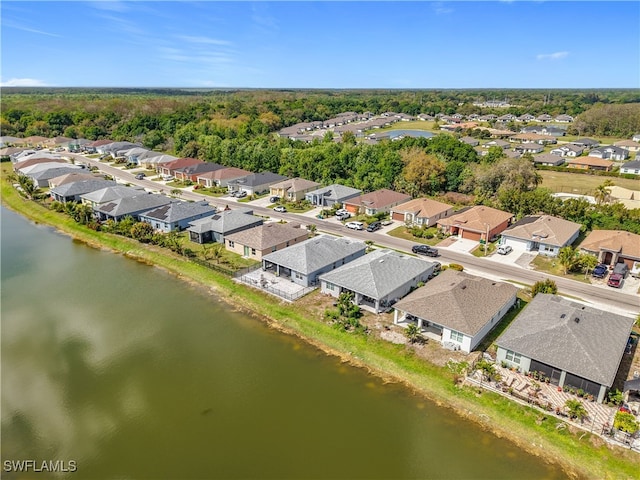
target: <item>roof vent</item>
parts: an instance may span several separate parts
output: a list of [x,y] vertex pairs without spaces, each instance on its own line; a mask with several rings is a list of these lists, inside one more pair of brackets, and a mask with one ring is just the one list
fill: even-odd
[[461,288],[462,290],[466,289],[466,285],[462,285]]
[[580,318],[578,317],[574,317],[574,319],[573,319],[575,323],[579,323],[580,322]]
[[566,317],[566,314],[564,313],[562,313],[560,317],[562,319]]

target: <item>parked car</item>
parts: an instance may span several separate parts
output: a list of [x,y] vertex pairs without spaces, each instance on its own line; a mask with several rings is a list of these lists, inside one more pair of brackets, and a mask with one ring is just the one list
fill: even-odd
[[624,278],[621,274],[617,273],[612,273],[609,277],[607,284],[608,286],[616,288],[621,288],[623,283],[623,278]]
[[377,221],[370,224],[369,224],[366,230],[368,232],[374,232],[382,228],[382,226],[381,222]]
[[144,174],[146,173],[139,173],[135,175],[135,179],[140,180],[144,179],[146,175]]
[[232,194],[233,197],[238,198],[243,198],[247,196],[247,192],[242,190],[240,190],[233,193]]
[[506,255],[513,251],[513,249],[511,246],[507,245],[501,245],[497,248],[496,252],[501,255]]
[[272,196],[269,198],[269,202],[271,203],[275,203],[279,201],[280,199],[280,197],[278,196]]
[[439,254],[438,250],[427,245],[415,245],[411,248],[413,253],[432,257],[437,257]]
[[433,271],[429,277],[430,279],[433,278],[438,275],[441,271],[441,263],[439,262],[433,262],[434,266],[434,270]]
[[351,215],[350,213],[345,211],[338,214],[336,214],[336,219],[340,221],[346,220],[347,219],[351,217]]
[[594,269],[592,273],[592,276],[596,278],[604,278],[607,276],[608,270],[608,266],[604,264],[598,264]]
[[170,181],[174,180],[174,177],[170,175],[163,175],[161,178],[165,181]]
[[362,222],[352,221],[353,222],[348,222],[346,225],[347,228],[355,230],[363,230],[364,225]]
[[625,263],[618,263],[614,266],[613,273],[616,274],[620,274],[624,279],[627,276],[629,269],[628,265]]
[[287,212],[287,210],[285,206],[279,205],[280,206],[276,206],[273,210],[276,212],[283,213]]

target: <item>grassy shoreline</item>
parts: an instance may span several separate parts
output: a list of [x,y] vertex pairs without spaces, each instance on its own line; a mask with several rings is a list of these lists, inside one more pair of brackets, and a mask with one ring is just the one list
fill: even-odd
[[558,421],[537,411],[490,392],[455,385],[453,373],[418,358],[404,347],[380,340],[341,332],[313,318],[309,313],[258,291],[233,282],[230,278],[193,263],[164,249],[142,244],[130,239],[91,230],[60,214],[20,197],[7,181],[2,181],[2,204],[38,223],[48,224],[66,234],[95,248],[107,249],[164,269],[184,280],[203,287],[234,306],[259,317],[278,330],[297,336],[327,353],[338,356],[348,362],[392,382],[402,383],[418,394],[427,397],[442,406],[453,409],[464,418],[472,420],[499,436],[508,438],[530,453],[537,455],[543,460],[560,465],[572,478],[634,478],[640,463],[640,457],[633,452],[608,446],[597,437],[571,428],[557,429]]

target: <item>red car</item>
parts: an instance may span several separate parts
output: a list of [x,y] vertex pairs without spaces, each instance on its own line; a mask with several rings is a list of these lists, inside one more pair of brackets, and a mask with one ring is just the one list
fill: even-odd
[[623,276],[620,274],[615,273],[611,274],[607,282],[607,285],[611,287],[617,288],[621,288],[623,281]]

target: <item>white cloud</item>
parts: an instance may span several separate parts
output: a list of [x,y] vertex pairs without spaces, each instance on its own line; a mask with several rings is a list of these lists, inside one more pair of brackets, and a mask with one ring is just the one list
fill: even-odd
[[536,56],[537,60],[559,60],[565,58],[569,55],[569,52],[565,51],[558,51],[560,52],[556,52],[549,54],[539,54]]
[[431,6],[437,15],[440,15],[452,13],[454,11],[452,8],[446,7],[444,3],[442,2],[435,2],[431,4]]
[[33,28],[16,23],[9,20],[4,21],[4,26],[7,27],[28,32],[37,34],[42,35],[54,37],[61,37],[61,35]]
[[179,35],[175,37],[177,38],[190,43],[202,44],[213,45],[228,46],[232,45],[232,42],[203,36],[195,36]]
[[97,9],[102,10],[117,12],[124,12],[129,10],[129,6],[126,3],[115,0],[97,0],[90,3]]
[[5,82],[0,82],[0,87],[36,87],[49,86],[43,81],[38,79],[26,78],[12,78]]

